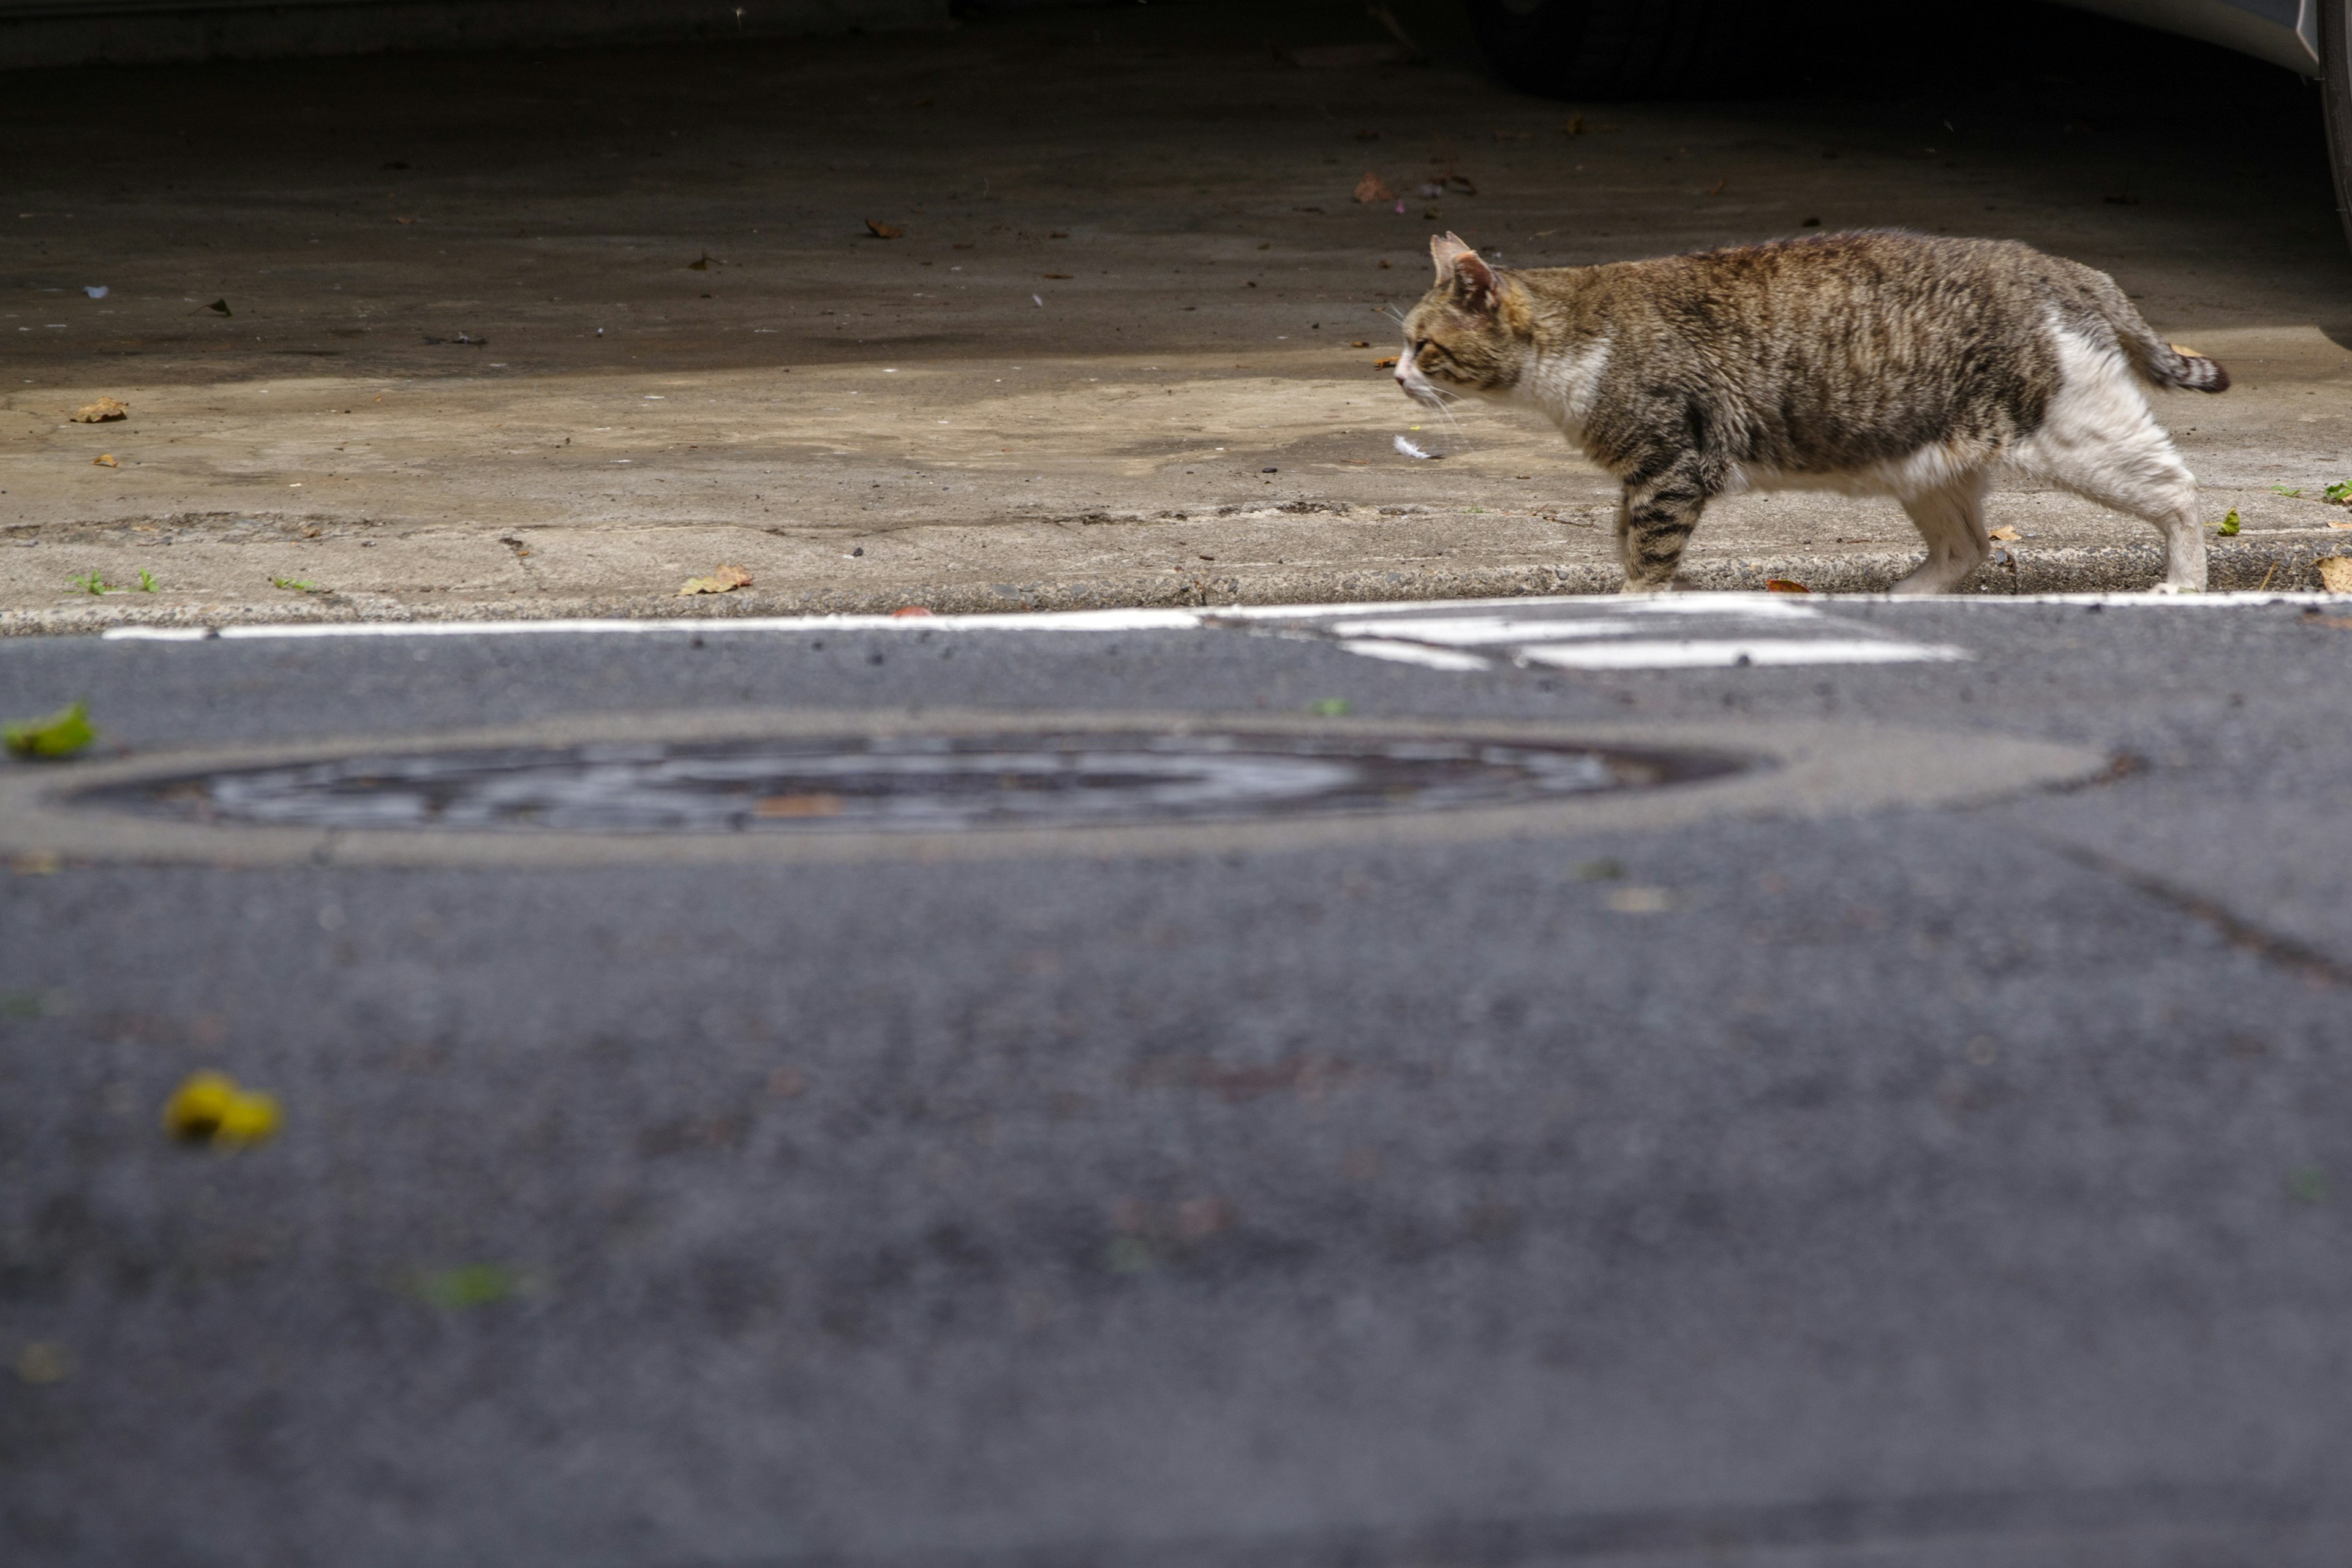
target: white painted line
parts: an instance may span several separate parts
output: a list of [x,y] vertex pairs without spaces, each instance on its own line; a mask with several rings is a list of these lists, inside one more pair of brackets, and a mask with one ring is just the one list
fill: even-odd
[[294,623],[226,626],[215,634],[194,628],[131,626],[108,628],[101,637],[115,640],[194,640],[215,635],[225,639],[629,634],[683,632],[713,635],[751,632],[804,632],[824,630],[974,631],[985,630],[1090,631],[1183,630],[1202,626],[1201,613],[1182,610],[1137,609],[900,617],[893,616],[821,616],[784,617]]
[[1628,669],[1886,663],[1959,660],[1973,658],[1968,650],[1948,645],[1928,645],[1890,640],[1790,638],[1783,640],[1687,639],[1538,645],[1518,648],[1517,657],[1528,662],[1557,668],[1584,669]]
[[1454,672],[1475,672],[1494,668],[1490,660],[1473,655],[1414,643],[1370,638],[1342,639],[1337,646],[1349,652],[1377,658]]
[[1555,639],[1566,637],[1627,637],[1643,629],[1622,617],[1549,620],[1507,619],[1500,616],[1467,616],[1464,617],[1405,617],[1341,621],[1318,628],[1339,638],[1370,637],[1401,638],[1454,647]]
[[1382,617],[1417,613],[1458,616],[1466,610],[1576,607],[1606,615],[1736,615],[1786,619],[1816,618],[1823,603],[1869,603],[1891,605],[2093,605],[2127,608],[2314,605],[2352,609],[2352,598],[2318,592],[2236,592],[2200,595],[2078,594],[1895,597],[1884,595],[1682,594],[1630,598],[1604,595],[1514,596],[1479,600],[1403,601],[1222,607],[1200,610],[1145,609],[1003,613],[904,617],[878,615],[731,617],[291,623],[226,626],[215,632],[183,626],[127,626],[106,628],[100,636],[110,640],[191,641],[211,637],[245,638],[639,634],[684,631],[706,634],[843,630],[958,630],[1129,631],[1192,629],[1213,622],[1320,620],[1330,616]]

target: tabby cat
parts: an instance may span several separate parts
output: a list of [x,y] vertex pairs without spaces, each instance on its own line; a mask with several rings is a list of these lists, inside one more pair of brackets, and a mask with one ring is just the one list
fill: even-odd
[[1685,543],[1710,499],[1748,489],[1813,489],[1895,498],[1927,543],[1926,562],[1894,586],[1898,594],[1949,590],[1990,555],[1982,506],[1989,478],[2000,470],[2042,479],[2148,521],[2166,538],[2165,592],[2201,592],[2208,574],[2194,479],[2151,415],[2143,384],[2223,392],[2231,383],[2219,363],[2158,340],[2107,275],[2015,243],[1877,231],[1836,234],[1655,259],[1578,268],[1502,269],[1450,233],[1432,240],[1436,282],[1407,318],[1396,379],[1412,398],[1435,409],[1467,393],[1529,404],[1624,486],[1615,529],[1627,593],[1672,587]]

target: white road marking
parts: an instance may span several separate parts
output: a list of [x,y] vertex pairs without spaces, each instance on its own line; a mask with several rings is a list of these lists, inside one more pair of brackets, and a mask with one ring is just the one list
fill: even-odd
[[1456,672],[1482,671],[1493,668],[1492,660],[1474,655],[1417,643],[1370,638],[1341,639],[1338,646],[1349,652],[1376,658],[1419,665],[1426,668]]
[[[630,635],[684,631],[711,635],[740,632],[877,631],[1118,631],[1189,630],[1210,625],[1265,621],[1316,622],[1330,616],[1382,617],[1415,613],[1458,619],[1466,611],[1503,608],[1520,615],[1530,610],[1575,606],[1612,616],[1727,614],[1789,620],[1820,617],[1822,605],[1843,602],[1935,605],[2064,605],[2177,609],[2304,605],[2352,608],[2346,596],[2301,591],[2166,595],[2144,593],[1949,595],[1903,601],[1868,595],[1677,594],[1638,599],[1575,595],[1454,601],[1367,602],[1216,607],[1210,609],[1139,609],[999,613],[901,617],[888,615],[816,615],[801,616],[292,623],[235,625],[217,628],[164,626],[124,626],[103,629],[104,639],[179,642],[211,638],[382,637],[495,635]],[[1554,625],[1549,637],[1570,636]]]
[[1952,661],[1973,658],[1968,650],[1949,645],[1919,644],[1890,639],[1697,639],[1614,641],[1525,645],[1515,650],[1517,659],[1555,668],[1584,669],[1633,669]]

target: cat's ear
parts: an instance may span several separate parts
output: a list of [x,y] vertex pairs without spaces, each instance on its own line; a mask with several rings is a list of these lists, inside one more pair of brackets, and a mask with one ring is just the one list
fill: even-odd
[[1496,296],[1497,281],[1492,268],[1472,247],[1450,232],[1432,238],[1431,248],[1438,286],[1450,288],[1468,309],[1478,310],[1491,310]]

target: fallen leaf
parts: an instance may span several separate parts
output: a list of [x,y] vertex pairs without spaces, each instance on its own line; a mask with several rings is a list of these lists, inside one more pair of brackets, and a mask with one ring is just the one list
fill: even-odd
[[712,261],[706,249],[697,261],[686,265],[688,269],[705,271],[709,270]]
[[1570,117],[1562,124],[1562,134],[1571,137],[1580,136],[1586,133],[1584,118],[1580,113]]
[[1376,368],[1393,368],[1398,363],[1398,359],[1395,355],[1375,361]]
[[80,407],[71,416],[72,421],[91,424],[121,420],[126,418],[130,411],[127,405],[110,396],[103,396]]
[[843,807],[842,798],[837,795],[824,793],[803,793],[766,796],[755,802],[753,815],[764,818],[797,818],[829,817],[840,815]]
[[86,702],[78,701],[66,708],[37,720],[6,725],[0,732],[0,740],[9,753],[25,759],[56,759],[72,755],[86,748],[95,740],[95,731],[88,721]]
[[2197,350],[2176,342],[2168,345],[2176,353],[2189,357],[2204,357]]
[[2008,542],[2021,541],[2023,536],[2015,527],[2004,525],[1989,531],[1989,538]]
[[1376,173],[1368,171],[1360,177],[1354,189],[1354,200],[1361,204],[1396,200],[1395,195]]
[[1369,340],[1356,340],[1351,342],[1350,346],[1357,349],[1366,348],[1370,346]]
[[1727,176],[1718,177],[1717,184],[1704,194],[1713,196],[1718,196],[1726,194],[1727,187]]
[[892,612],[892,618],[900,618],[930,616],[935,613],[928,607],[909,605],[901,607]]
[[459,1310],[500,1302],[518,1293],[521,1282],[512,1271],[498,1264],[478,1263],[417,1275],[412,1282],[415,1294],[428,1304],[446,1310]]
[[275,1097],[244,1089],[226,1074],[202,1070],[187,1078],[167,1100],[162,1118],[164,1130],[177,1140],[231,1150],[268,1139],[275,1133],[281,1115]]
[[2324,591],[2333,594],[2352,594],[2352,556],[2336,556],[2323,559],[2317,563],[2319,574]]
[[1347,716],[1351,712],[1352,705],[1349,700],[1337,698],[1319,700],[1311,704],[1308,710],[1317,716],[1328,718]]
[[61,1382],[71,1374],[72,1360],[69,1351],[60,1342],[49,1341],[35,1341],[24,1345],[14,1364],[19,1380],[28,1384],[40,1385]]
[[419,221],[415,216],[394,216],[391,220],[396,224],[405,226],[412,226]]
[[2234,537],[2241,532],[2241,520],[2237,510],[2232,508],[2226,514],[2224,518],[2218,526],[2218,533],[2223,537]]
[[115,468],[120,466],[117,459],[110,454],[102,454],[92,460],[93,466],[102,466],[111,468]]
[[1768,591],[1775,593],[1807,594],[1811,592],[1809,586],[1794,580],[1778,577],[1767,577],[1764,584]]
[[2352,530],[2352,521],[2328,521],[2326,525],[2329,530]]
[[1466,195],[1475,195],[1478,194],[1477,186],[1470,177],[1456,173],[1446,175],[1444,184],[1452,189]]
[[213,311],[226,318],[233,316],[233,312],[224,297],[215,300],[207,305],[199,308],[202,310]]
[[1066,273],[1054,272],[1050,272],[1040,275],[1045,279],[1057,280],[1067,280],[1072,279],[1074,275]]
[[753,577],[740,566],[721,564],[712,574],[689,579],[681,587],[678,596],[690,596],[708,594],[721,594],[753,584]]
[[866,227],[877,237],[887,240],[902,237],[904,230],[902,226],[881,222],[870,218],[866,221]]

